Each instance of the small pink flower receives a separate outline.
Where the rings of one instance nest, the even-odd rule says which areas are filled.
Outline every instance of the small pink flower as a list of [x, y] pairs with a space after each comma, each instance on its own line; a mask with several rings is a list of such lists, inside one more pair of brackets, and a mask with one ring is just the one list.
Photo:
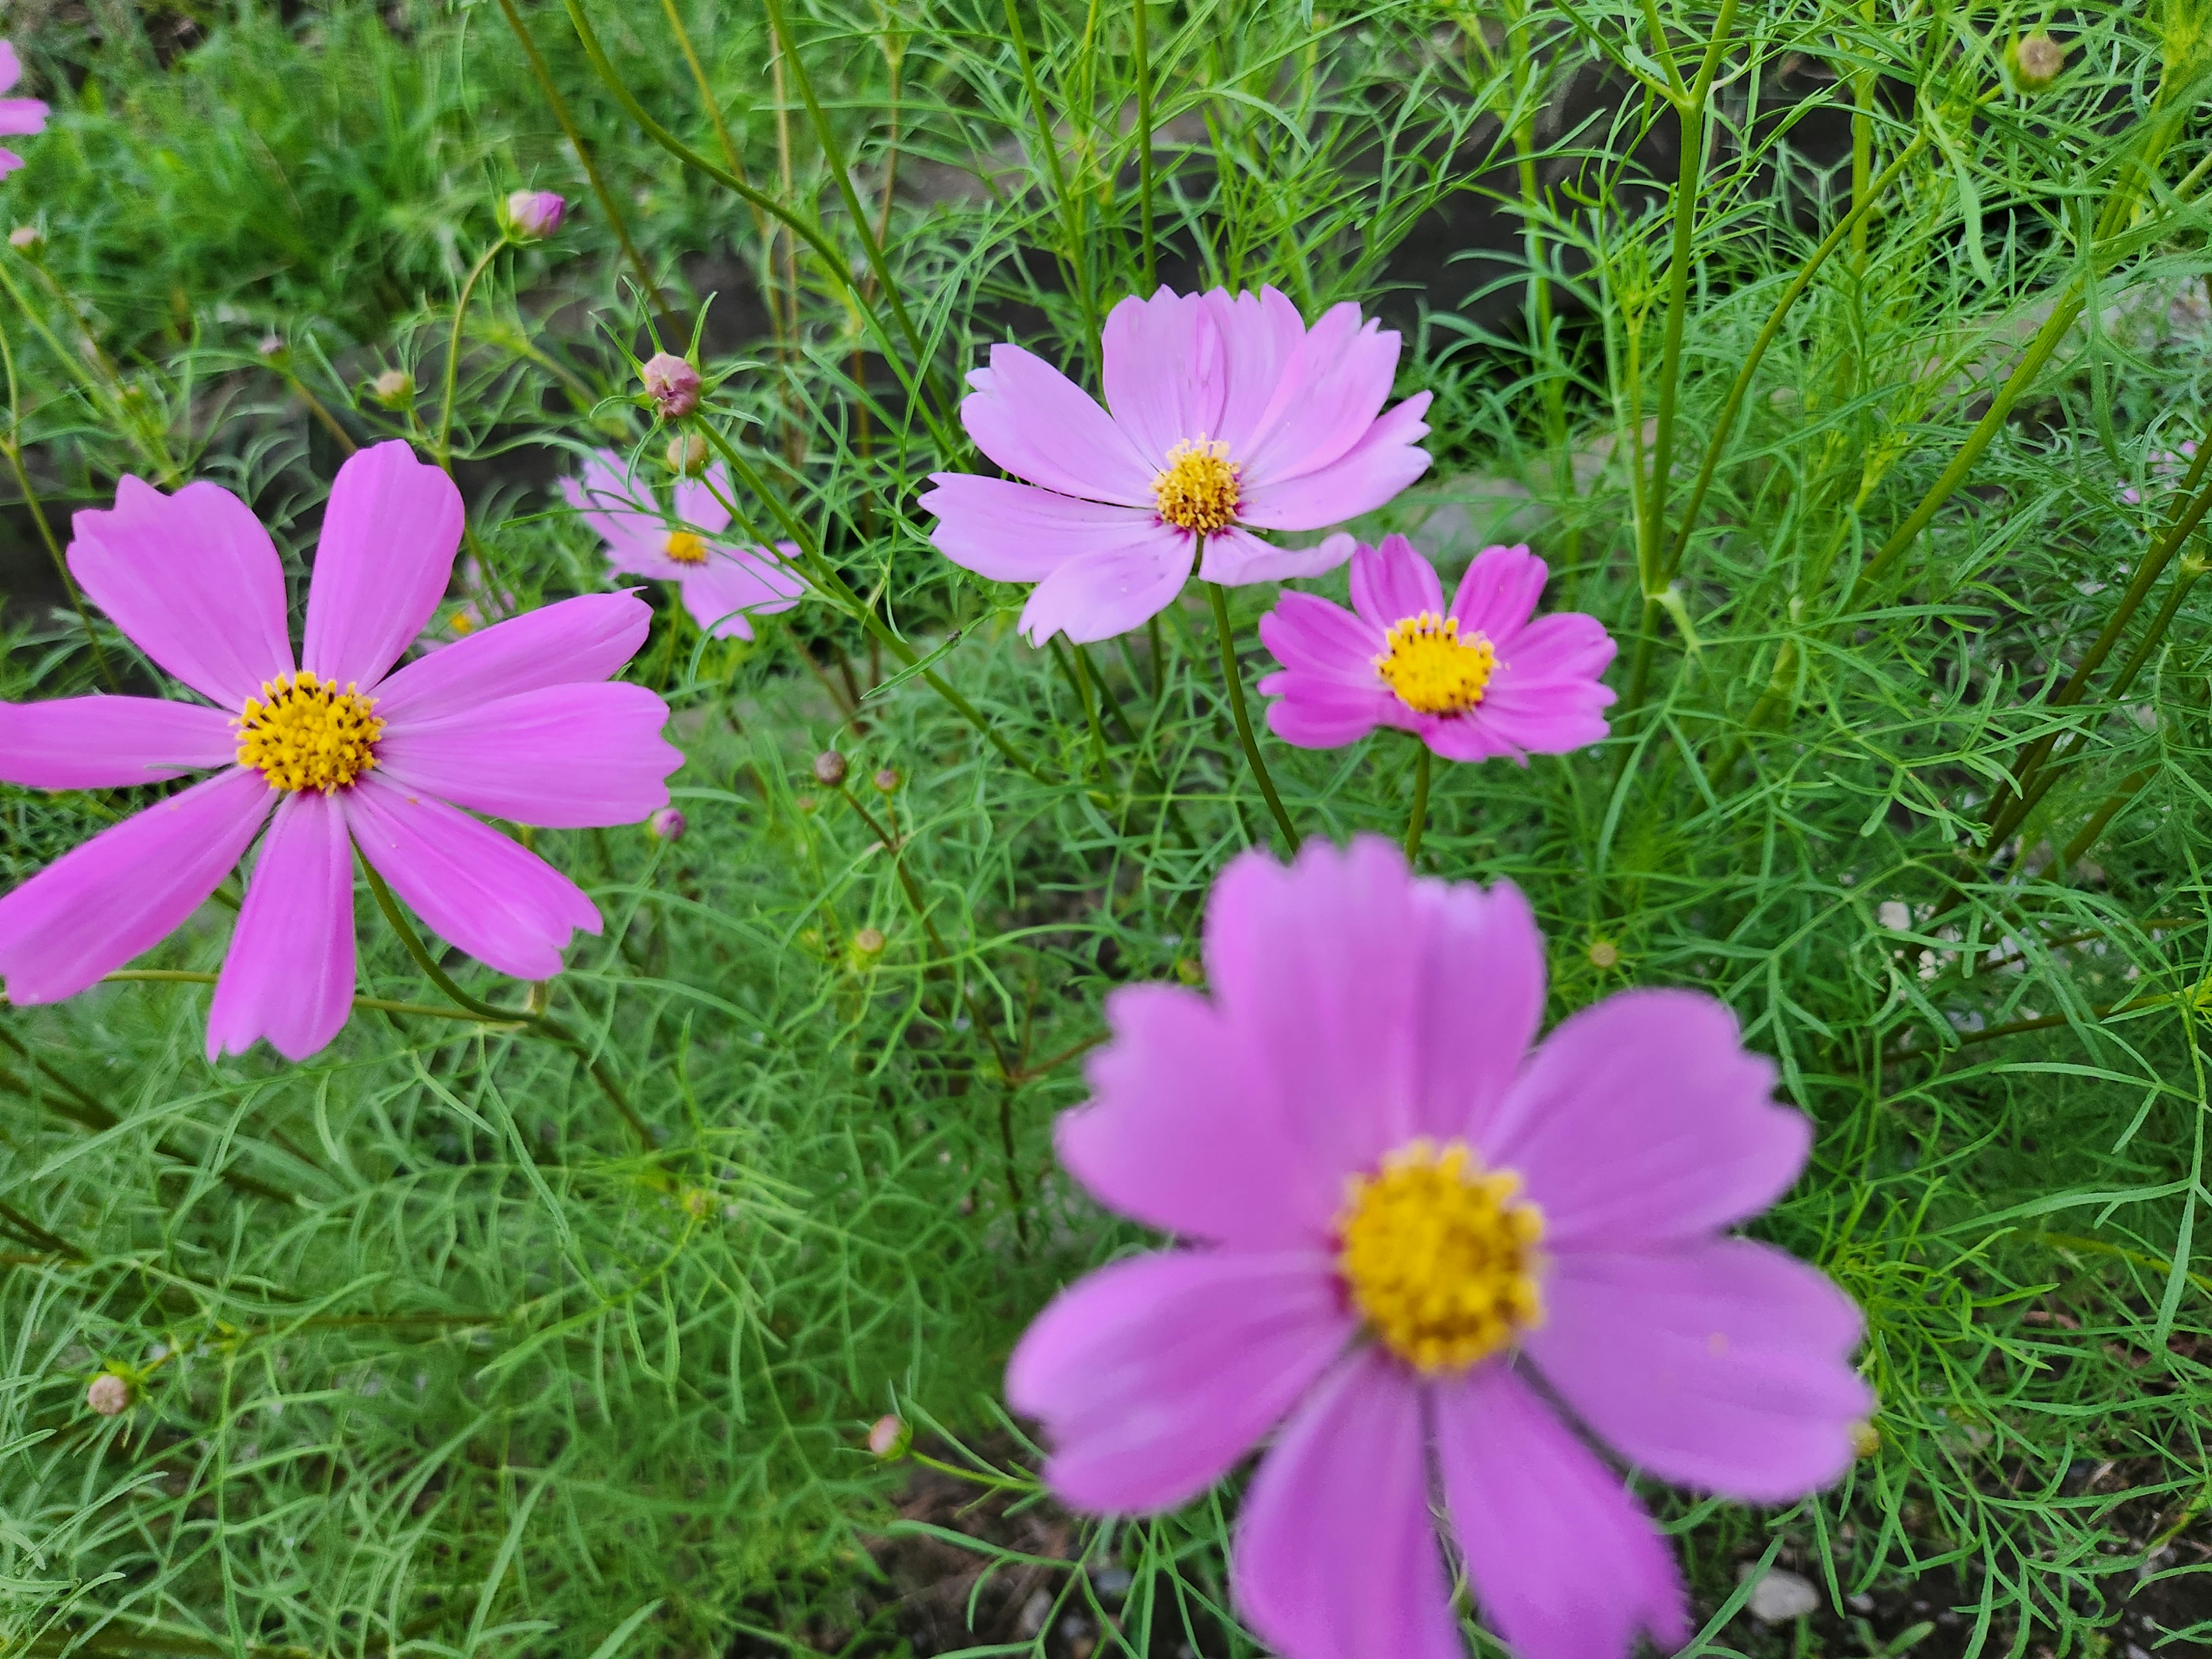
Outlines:
[[645, 687], [607, 681], [645, 640], [650, 611], [635, 595], [585, 595], [509, 620], [393, 671], [442, 599], [463, 527], [463, 504], [450, 479], [394, 441], [357, 453], [338, 471], [326, 506], [298, 658], [289, 638], [284, 569], [268, 533], [236, 495], [204, 481], [166, 496], [135, 477], [122, 479], [112, 509], [79, 512], [67, 562], [82, 590], [157, 665], [213, 703], [111, 695], [0, 707], [0, 781], [51, 790], [123, 787], [216, 771], [93, 838], [0, 900], [0, 969], [9, 1000], [43, 1004], [71, 996], [160, 942], [197, 910], [268, 824], [210, 1009], [207, 1054], [244, 1051], [260, 1037], [295, 1060], [324, 1048], [346, 1022], [355, 987], [354, 848], [436, 933], [502, 973], [536, 981], [557, 974], [572, 930], [599, 931], [597, 908], [566, 876], [468, 812], [550, 828], [635, 823], [669, 799], [665, 780], [684, 757], [661, 738], [667, 707]]
[[1259, 682], [1259, 691], [1279, 699], [1268, 708], [1269, 727], [1287, 744], [1310, 748], [1340, 747], [1384, 725], [1413, 732], [1441, 757], [1462, 761], [1569, 751], [1603, 739], [1608, 729], [1601, 712], [1615, 696], [1598, 678], [1615, 656], [1615, 644], [1595, 617], [1564, 612], [1530, 621], [1547, 576], [1547, 566], [1524, 546], [1486, 548], [1472, 561], [1448, 610], [1435, 568], [1401, 536], [1390, 536], [1377, 549], [1362, 544], [1352, 557], [1350, 611], [1308, 593], [1287, 592], [1260, 623], [1261, 637], [1285, 667]]
[[[13, 136], [37, 135], [45, 130], [50, 109], [46, 102], [35, 99], [0, 97], [0, 135]], [[0, 39], [0, 94], [11, 89], [20, 79], [22, 72], [20, 59], [11, 43]], [[21, 157], [8, 149], [0, 148], [0, 179], [25, 165]]]
[[988, 459], [1024, 483], [967, 474], [938, 473], [919, 505], [940, 518], [931, 539], [955, 563], [994, 580], [1037, 582], [1020, 623], [1034, 645], [1061, 630], [1073, 641], [1097, 641], [1138, 627], [1176, 599], [1195, 563], [1202, 579], [1231, 586], [1319, 574], [1344, 562], [1352, 539], [1340, 534], [1310, 549], [1279, 550], [1253, 531], [1310, 531], [1355, 517], [1385, 503], [1427, 469], [1424, 392], [1384, 411], [1401, 343], [1348, 302], [1330, 308], [1309, 331], [1292, 302], [1278, 290], [1179, 295], [1164, 287], [1149, 301], [1130, 296], [1114, 307], [1103, 331], [1104, 409], [1042, 360], [1012, 343], [991, 348], [989, 367], [972, 371], [960, 414], [969, 434]]
[[534, 240], [550, 236], [559, 228], [565, 213], [565, 198], [550, 191], [515, 191], [506, 198], [502, 217], [509, 229], [520, 240]]
[[1432, 1490], [1487, 1622], [1522, 1659], [1623, 1659], [1639, 1628], [1671, 1647], [1687, 1635], [1684, 1591], [1663, 1539], [1594, 1442], [1654, 1476], [1750, 1502], [1788, 1503], [1838, 1478], [1874, 1401], [1847, 1358], [1862, 1333], [1858, 1310], [1828, 1279], [1778, 1249], [1723, 1232], [1772, 1204], [1805, 1164], [1812, 1124], [1771, 1098], [1777, 1068], [1742, 1048], [1732, 1013], [1711, 996], [1677, 990], [1628, 990], [1574, 1015], [1535, 1044], [1545, 1000], [1545, 944], [1518, 890], [1413, 878], [1395, 847], [1370, 837], [1343, 851], [1317, 842], [1287, 869], [1254, 852], [1232, 861], [1210, 896], [1204, 946], [1209, 996], [1171, 984], [1121, 988], [1105, 1005], [1113, 1042], [1090, 1062], [1092, 1102], [1060, 1119], [1062, 1162], [1107, 1206], [1191, 1244], [1109, 1266], [1060, 1294], [1023, 1338], [1008, 1366], [1008, 1400], [1047, 1430], [1049, 1486], [1078, 1509], [1120, 1515], [1167, 1511], [1203, 1493], [1273, 1430], [1233, 1541], [1231, 1588], [1249, 1626], [1286, 1659], [1461, 1659]]
[[675, 521], [669, 522], [650, 485], [627, 471], [619, 455], [604, 449], [586, 459], [581, 479], [562, 478], [559, 483], [564, 497], [605, 544], [611, 571], [678, 583], [686, 608], [702, 629], [714, 637], [754, 638], [750, 616], [781, 612], [796, 605], [805, 585], [787, 562], [798, 555], [796, 544], [779, 542], [773, 551], [722, 538], [732, 517], [726, 502], [732, 498], [727, 470], [717, 461], [702, 479], [679, 477], [674, 486]]

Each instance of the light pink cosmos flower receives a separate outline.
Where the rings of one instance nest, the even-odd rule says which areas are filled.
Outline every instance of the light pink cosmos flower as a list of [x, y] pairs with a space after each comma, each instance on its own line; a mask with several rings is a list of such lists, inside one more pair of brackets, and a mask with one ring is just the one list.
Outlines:
[[1211, 894], [1203, 945], [1211, 996], [1170, 984], [1121, 988], [1106, 1003], [1113, 1042], [1091, 1061], [1091, 1103], [1060, 1120], [1061, 1160], [1109, 1207], [1192, 1244], [1107, 1267], [1059, 1295], [1025, 1334], [1009, 1364], [1008, 1400], [1047, 1430], [1049, 1486], [1078, 1509], [1115, 1515], [1166, 1511], [1201, 1494], [1280, 1424], [1243, 1502], [1231, 1579], [1243, 1617], [1285, 1659], [1462, 1659], [1431, 1494], [1437, 1492], [1483, 1617], [1522, 1659], [1623, 1659], [1638, 1628], [1672, 1645], [1687, 1634], [1683, 1589], [1662, 1537], [1592, 1441], [1655, 1476], [1749, 1502], [1786, 1503], [1838, 1478], [1874, 1401], [1847, 1358], [1862, 1333], [1857, 1309], [1827, 1278], [1778, 1249], [1722, 1231], [1765, 1209], [1791, 1184], [1809, 1153], [1811, 1123], [1771, 1098], [1777, 1068], [1743, 1048], [1729, 1010], [1707, 994], [1632, 989], [1581, 1011], [1535, 1045], [1546, 994], [1544, 941], [1517, 890], [1413, 878], [1395, 847], [1370, 837], [1343, 851], [1316, 842], [1287, 869], [1255, 851], [1232, 862]]
[[1524, 546], [1486, 548], [1472, 561], [1448, 610], [1435, 568], [1403, 537], [1393, 535], [1376, 548], [1361, 544], [1352, 557], [1350, 611], [1313, 595], [1288, 592], [1259, 624], [1262, 640], [1285, 667], [1261, 680], [1257, 690], [1277, 699], [1267, 711], [1270, 729], [1289, 744], [1310, 748], [1340, 747], [1384, 725], [1413, 732], [1438, 756], [1458, 761], [1569, 752], [1603, 739], [1608, 729], [1601, 713], [1616, 695], [1598, 678], [1615, 656], [1616, 644], [1594, 617], [1564, 612], [1530, 621], [1547, 577], [1547, 566]]
[[[37, 99], [0, 97], [0, 136], [27, 136], [44, 132], [50, 111], [46, 103]], [[6, 93], [18, 82], [22, 73], [20, 58], [10, 42], [0, 39], [0, 93]], [[25, 165], [22, 158], [9, 149], [0, 147], [0, 179]]]
[[1353, 544], [1344, 535], [1303, 550], [1273, 548], [1253, 531], [1310, 531], [1353, 518], [1384, 504], [1427, 469], [1425, 392], [1384, 411], [1401, 343], [1348, 302], [1331, 307], [1309, 331], [1291, 301], [1277, 290], [1179, 295], [1164, 287], [1152, 299], [1126, 298], [1110, 313], [1102, 336], [1105, 410], [1042, 360], [1012, 343], [993, 346], [988, 367], [972, 371], [960, 414], [968, 434], [988, 459], [1024, 482], [940, 472], [918, 505], [940, 517], [931, 540], [952, 562], [994, 580], [1037, 582], [1020, 624], [1034, 645], [1060, 631], [1077, 642], [1101, 640], [1139, 626], [1173, 601], [1195, 564], [1202, 579], [1231, 586], [1318, 574], [1344, 562]]
[[345, 1023], [356, 983], [353, 847], [435, 933], [501, 972], [537, 981], [557, 974], [572, 930], [599, 931], [598, 910], [574, 883], [469, 811], [549, 828], [635, 823], [669, 799], [665, 780], [684, 757], [661, 737], [667, 707], [645, 687], [607, 681], [646, 639], [650, 609], [633, 594], [583, 595], [496, 625], [393, 672], [441, 599], [463, 527], [463, 503], [448, 477], [394, 441], [358, 453], [338, 471], [326, 507], [297, 658], [288, 632], [285, 573], [270, 535], [235, 495], [204, 481], [167, 495], [126, 476], [112, 509], [77, 513], [67, 562], [79, 586], [155, 663], [213, 703], [104, 695], [0, 708], [0, 781], [47, 789], [120, 788], [212, 769], [216, 773], [100, 833], [0, 900], [0, 970], [9, 1001], [43, 1004], [71, 996], [160, 942], [198, 909], [269, 824], [213, 996], [206, 1044], [210, 1060], [263, 1038], [295, 1060], [322, 1048]]
[[799, 552], [794, 543], [778, 543], [772, 556], [768, 550], [720, 538], [731, 522], [729, 477], [723, 463], [716, 461], [702, 478], [678, 477], [674, 489], [675, 523], [665, 518], [650, 485], [630, 473], [615, 452], [602, 449], [586, 459], [582, 477], [561, 479], [562, 495], [605, 544], [611, 571], [678, 583], [684, 605], [702, 629], [714, 637], [754, 638], [750, 617], [793, 609], [805, 588], [787, 562]]

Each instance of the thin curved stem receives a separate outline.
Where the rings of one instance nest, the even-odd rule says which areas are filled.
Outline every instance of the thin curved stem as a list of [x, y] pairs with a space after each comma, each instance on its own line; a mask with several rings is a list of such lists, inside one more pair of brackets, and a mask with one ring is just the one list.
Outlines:
[[1147, 8], [1150, 0], [1133, 0], [1134, 64], [1138, 112], [1137, 154], [1139, 180], [1143, 294], [1148, 298], [1155, 289], [1157, 260], [1153, 197], [1152, 121], [1152, 79], [1149, 59]]
[[457, 298], [444, 369], [441, 405], [434, 451], [439, 467], [450, 472], [451, 451], [450, 434], [455, 408], [458, 373], [465, 318], [476, 286], [497, 255], [510, 243], [511, 237], [504, 230], [469, 270]]
[[1424, 833], [1431, 780], [1431, 753], [1425, 743], [1417, 738], [1418, 750], [1416, 762], [1414, 793], [1404, 842], [1405, 853], [1409, 866], [1418, 859]]
[[1224, 588], [1217, 582], [1205, 581], [1217, 633], [1219, 654], [1237, 732], [1250, 769], [1293, 857], [1303, 845], [1299, 833], [1285, 811], [1255, 741], [1249, 715], [1241, 671], [1237, 661]]

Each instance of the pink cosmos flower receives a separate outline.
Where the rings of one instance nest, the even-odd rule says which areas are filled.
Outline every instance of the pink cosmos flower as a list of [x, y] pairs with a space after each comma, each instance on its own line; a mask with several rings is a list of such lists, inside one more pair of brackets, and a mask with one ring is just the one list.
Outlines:
[[1012, 343], [993, 346], [988, 367], [973, 371], [960, 413], [968, 434], [988, 458], [1025, 483], [970, 474], [938, 473], [919, 505], [940, 518], [931, 539], [953, 562], [992, 580], [1037, 582], [1020, 623], [1034, 645], [1062, 630], [1074, 641], [1093, 641], [1136, 628], [1174, 600], [1195, 563], [1202, 579], [1231, 586], [1318, 574], [1344, 562], [1352, 539], [1340, 535], [1308, 550], [1278, 550], [1253, 531], [1310, 531], [1355, 517], [1385, 503], [1427, 469], [1425, 392], [1384, 411], [1401, 343], [1347, 302], [1331, 307], [1309, 331], [1293, 303], [1278, 290], [1179, 295], [1164, 287], [1151, 300], [1127, 297], [1113, 309], [1103, 331], [1103, 387], [1110, 414], [1040, 358]]
[[1601, 713], [1616, 695], [1598, 678], [1615, 656], [1616, 645], [1594, 617], [1564, 612], [1530, 621], [1547, 576], [1547, 566], [1524, 546], [1486, 548], [1472, 561], [1448, 610], [1435, 568], [1403, 537], [1393, 535], [1376, 548], [1361, 544], [1352, 556], [1350, 612], [1314, 595], [1288, 592], [1259, 624], [1262, 640], [1285, 667], [1259, 682], [1260, 692], [1278, 698], [1267, 711], [1270, 729], [1289, 744], [1310, 748], [1340, 747], [1384, 725], [1413, 732], [1439, 757], [1461, 761], [1571, 751], [1603, 739], [1608, 729]]
[[1200, 1495], [1280, 1423], [1246, 1495], [1232, 1549], [1231, 1589], [1250, 1627], [1287, 1659], [1462, 1659], [1431, 1492], [1486, 1620], [1522, 1659], [1621, 1659], [1639, 1627], [1669, 1645], [1687, 1634], [1683, 1588], [1662, 1538], [1595, 1442], [1655, 1476], [1747, 1501], [1785, 1503], [1838, 1478], [1874, 1401], [1847, 1359], [1862, 1331], [1857, 1309], [1828, 1279], [1775, 1248], [1723, 1233], [1784, 1192], [1808, 1158], [1811, 1124], [1771, 1097], [1777, 1068], [1742, 1048], [1729, 1010], [1707, 994], [1629, 990], [1573, 1015], [1532, 1049], [1545, 1001], [1544, 941], [1517, 890], [1413, 878], [1395, 847], [1370, 837], [1343, 852], [1317, 842], [1287, 869], [1255, 851], [1232, 862], [1211, 894], [1203, 950], [1212, 996], [1169, 984], [1121, 988], [1106, 1004], [1113, 1042], [1090, 1063], [1093, 1101], [1060, 1120], [1061, 1160], [1108, 1206], [1192, 1244], [1106, 1267], [1058, 1296], [1025, 1334], [1009, 1364], [1008, 1400], [1046, 1427], [1050, 1486], [1078, 1509], [1117, 1515], [1167, 1510]]
[[720, 538], [731, 522], [729, 478], [726, 466], [717, 460], [702, 478], [678, 477], [674, 489], [675, 524], [666, 519], [650, 484], [631, 474], [614, 451], [601, 449], [586, 460], [582, 479], [562, 478], [559, 484], [565, 498], [605, 544], [611, 571], [678, 583], [684, 605], [702, 629], [714, 637], [754, 638], [750, 616], [785, 611], [797, 604], [805, 585], [787, 563], [799, 552], [794, 543], [778, 543], [772, 556], [768, 550]]
[[[45, 131], [50, 109], [46, 102], [35, 99], [0, 97], [0, 136], [36, 135]], [[6, 93], [18, 82], [22, 72], [20, 59], [11, 43], [0, 39], [0, 93]], [[0, 147], [0, 179], [25, 165], [22, 158], [11, 150]]]
[[537, 981], [557, 974], [572, 930], [599, 931], [595, 906], [566, 876], [468, 812], [552, 828], [635, 823], [669, 799], [665, 780], [684, 757], [660, 737], [667, 708], [645, 687], [607, 681], [645, 640], [651, 613], [634, 594], [584, 595], [498, 624], [393, 672], [444, 594], [464, 523], [461, 498], [445, 474], [394, 441], [357, 453], [338, 471], [326, 507], [298, 657], [288, 635], [285, 574], [270, 535], [234, 495], [204, 481], [166, 496], [135, 477], [122, 479], [112, 509], [79, 512], [67, 560], [78, 585], [154, 662], [214, 704], [113, 695], [0, 706], [0, 780], [47, 789], [116, 788], [216, 771], [78, 847], [0, 901], [0, 970], [9, 1001], [43, 1004], [71, 996], [158, 943], [193, 914], [269, 824], [212, 1000], [206, 1052], [242, 1052], [261, 1037], [295, 1060], [322, 1048], [346, 1022], [356, 981], [353, 847], [434, 932], [501, 972]]
[[507, 196], [501, 216], [509, 229], [520, 240], [536, 240], [555, 234], [565, 216], [566, 201], [562, 196], [554, 191], [518, 190]]

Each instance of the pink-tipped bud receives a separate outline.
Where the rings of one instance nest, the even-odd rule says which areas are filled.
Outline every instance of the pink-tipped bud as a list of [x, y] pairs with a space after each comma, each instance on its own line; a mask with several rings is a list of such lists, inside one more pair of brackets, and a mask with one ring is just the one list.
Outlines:
[[506, 198], [502, 217], [510, 234], [518, 240], [537, 240], [551, 235], [559, 229], [566, 210], [565, 198], [557, 193], [546, 191], [515, 191]]
[[698, 407], [702, 381], [697, 369], [684, 358], [662, 351], [646, 362], [641, 371], [641, 382], [664, 419], [677, 420], [691, 414]]
[[911, 1433], [907, 1425], [896, 1415], [886, 1414], [877, 1420], [870, 1429], [866, 1442], [869, 1451], [877, 1457], [890, 1460], [903, 1456], [911, 1443]]
[[842, 755], [833, 750], [818, 754], [813, 763], [813, 773], [818, 782], [825, 787], [834, 788], [842, 787], [848, 776], [848, 763]]
[[27, 223], [15, 228], [9, 233], [8, 240], [10, 246], [26, 254], [34, 252], [42, 246], [46, 240], [42, 229], [35, 223]]
[[647, 826], [649, 834], [657, 840], [672, 842], [679, 840], [685, 832], [687, 823], [684, 813], [672, 804], [655, 810], [647, 818]]
[[92, 1379], [87, 1389], [86, 1404], [90, 1410], [103, 1417], [114, 1417], [125, 1410], [131, 1402], [131, 1389], [125, 1378], [112, 1372], [102, 1372]]
[[688, 477], [696, 477], [704, 474], [708, 465], [710, 451], [707, 441], [696, 431], [671, 439], [665, 452], [666, 465], [672, 471]]

